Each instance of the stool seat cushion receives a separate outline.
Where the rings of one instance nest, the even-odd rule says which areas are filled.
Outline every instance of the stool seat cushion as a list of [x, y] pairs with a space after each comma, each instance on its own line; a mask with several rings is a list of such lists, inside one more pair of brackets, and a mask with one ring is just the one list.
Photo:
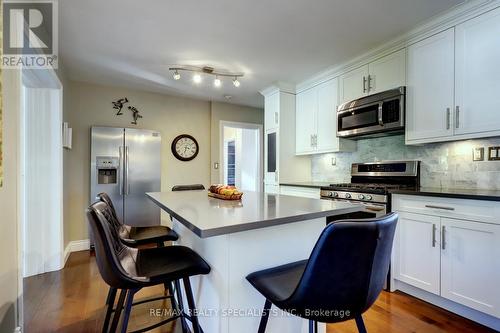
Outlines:
[[188, 247], [180, 246], [169, 246], [158, 248], [142, 249], [138, 251], [136, 262], [136, 272], [139, 277], [145, 277], [144, 284], [149, 285], [154, 285], [166, 281], [172, 281], [195, 275], [210, 273], [210, 266], [195, 252]]
[[[169, 227], [163, 226], [132, 227], [127, 226], [129, 229], [128, 236], [127, 234], [124, 238], [121, 231], [119, 236], [122, 236], [122, 239], [128, 245], [138, 245], [149, 244], [153, 242], [175, 241], [179, 238], [177, 233]], [[123, 228], [127, 228], [124, 225]]]
[[307, 264], [308, 260], [304, 260], [302, 261], [296, 262], [256, 272], [253, 273], [247, 276], [247, 280], [264, 296], [273, 303], [277, 305], [281, 302], [288, 299], [293, 293], [298, 286]]

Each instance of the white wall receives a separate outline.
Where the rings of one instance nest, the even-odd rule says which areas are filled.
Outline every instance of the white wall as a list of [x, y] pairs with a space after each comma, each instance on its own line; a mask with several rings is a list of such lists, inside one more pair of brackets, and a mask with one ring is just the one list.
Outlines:
[[248, 107], [216, 102], [212, 102], [211, 107], [211, 126], [212, 130], [211, 135], [211, 183], [215, 184], [223, 182], [220, 178], [220, 170], [214, 168], [214, 164], [216, 163], [223, 164], [220, 160], [220, 120], [256, 124], [264, 124], [264, 110], [256, 108]]
[[2, 75], [3, 115], [3, 157], [3, 185], [0, 189], [0, 285], [0, 332], [12, 332], [16, 326], [17, 307], [18, 291], [18, 247], [17, 237], [18, 215], [18, 152], [20, 103], [21, 79], [19, 70], [3, 70]]
[[239, 174], [241, 181], [241, 190], [258, 191], [259, 189], [259, 185], [260, 181], [259, 177], [260, 166], [259, 162], [256, 158], [259, 154], [258, 138], [259, 132], [258, 130], [246, 129], [241, 129], [241, 147], [239, 163], [240, 162]]

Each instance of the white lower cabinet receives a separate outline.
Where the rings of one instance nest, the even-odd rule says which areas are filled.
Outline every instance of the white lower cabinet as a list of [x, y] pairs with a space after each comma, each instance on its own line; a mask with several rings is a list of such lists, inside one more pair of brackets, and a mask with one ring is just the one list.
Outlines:
[[[438, 296], [442, 300], [452, 301], [496, 318], [500, 317], [500, 220], [487, 218], [498, 214], [498, 202], [425, 197], [402, 195], [393, 195], [392, 207], [399, 215], [394, 244], [392, 262], [393, 271], [392, 275], [395, 280]], [[480, 216], [475, 210], [476, 206], [483, 206], [483, 212]], [[500, 325], [497, 318], [496, 325]], [[464, 204], [459, 206], [461, 200]], [[470, 220], [472, 217], [478, 220]]]
[[395, 278], [399, 280], [435, 294], [439, 294], [440, 290], [440, 247], [438, 243], [438, 232], [440, 225], [440, 219], [439, 217], [400, 212], [395, 243], [395, 251], [394, 274]]
[[459, 220], [446, 218], [441, 218], [443, 237], [441, 256], [441, 296], [456, 302], [496, 317], [500, 317], [500, 225]]

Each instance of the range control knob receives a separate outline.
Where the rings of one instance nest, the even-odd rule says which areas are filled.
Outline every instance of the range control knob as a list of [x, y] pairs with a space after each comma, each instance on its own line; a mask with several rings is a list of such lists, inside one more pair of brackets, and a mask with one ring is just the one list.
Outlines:
[[358, 197], [359, 200], [361, 200], [365, 199], [365, 196], [363, 194], [359, 194]]
[[330, 192], [329, 195], [331, 197], [338, 197], [338, 193], [336, 192]]
[[345, 198], [349, 199], [350, 197], [351, 199], [351, 194], [347, 193], [345, 194]]
[[365, 199], [367, 200], [371, 200], [374, 198], [370, 195], [366, 195]]

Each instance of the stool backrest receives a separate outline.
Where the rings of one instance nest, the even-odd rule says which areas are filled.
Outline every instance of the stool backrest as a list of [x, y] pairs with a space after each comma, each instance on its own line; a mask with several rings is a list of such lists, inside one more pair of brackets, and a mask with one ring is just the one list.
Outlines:
[[188, 185], [177, 185], [172, 187], [172, 191], [182, 191], [199, 190], [203, 190], [205, 189], [204, 185], [200, 184], [192, 184]]
[[107, 204], [110, 208], [113, 216], [116, 221], [117, 222], [121, 224], [123, 224], [122, 223], [118, 217], [116, 210], [112, 201], [108, 194], [104, 192], [97, 194], [97, 199]]
[[334, 322], [339, 320], [333, 314], [313, 310], [337, 310], [339, 315], [344, 315], [348, 310], [350, 318], [361, 314], [373, 304], [381, 292], [387, 277], [389, 267], [394, 236], [398, 217], [397, 213], [392, 213], [378, 219], [346, 220], [329, 224], [322, 233], [313, 250], [298, 286], [286, 303], [307, 318], [323, 322]]
[[97, 266], [104, 281], [110, 286], [121, 289], [126, 289], [134, 287], [140, 277], [137, 277], [136, 262], [138, 250], [133, 248], [128, 247], [121, 242], [118, 232], [112, 225], [113, 214], [111, 208], [105, 203], [100, 201], [91, 205], [86, 211], [87, 220], [93, 233]]

